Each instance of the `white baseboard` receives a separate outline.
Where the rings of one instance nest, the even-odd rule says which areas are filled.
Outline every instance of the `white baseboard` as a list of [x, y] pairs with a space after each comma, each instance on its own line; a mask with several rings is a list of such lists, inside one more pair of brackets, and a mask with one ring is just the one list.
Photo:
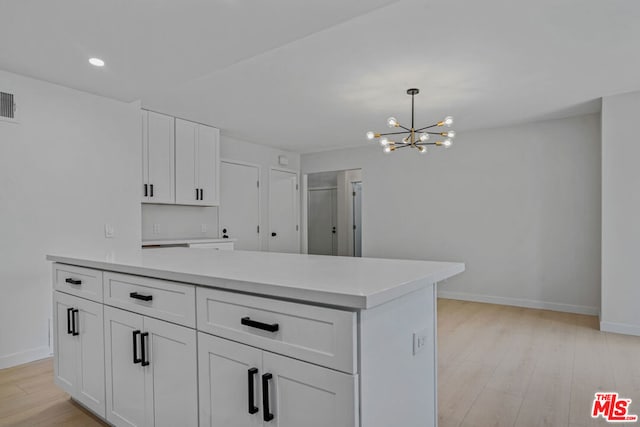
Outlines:
[[557, 303], [525, 299], [472, 294], [461, 292], [454, 292], [442, 290], [438, 290], [438, 297], [442, 298], [478, 302], [538, 309], [589, 315], [599, 315], [599, 308], [595, 307]]
[[630, 335], [640, 336], [640, 326], [628, 324], [612, 322], [600, 321], [600, 330], [604, 332], [609, 332], [621, 334]]
[[25, 351], [2, 356], [0, 356], [0, 369], [3, 369], [15, 366], [49, 357], [52, 355], [51, 348], [47, 346], [44, 346], [33, 349]]

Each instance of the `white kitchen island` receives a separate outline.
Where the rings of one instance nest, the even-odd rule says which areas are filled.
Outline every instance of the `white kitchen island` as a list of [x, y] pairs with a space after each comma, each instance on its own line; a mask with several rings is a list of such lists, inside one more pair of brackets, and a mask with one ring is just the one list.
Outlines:
[[121, 259], [112, 255], [108, 259], [51, 255], [46, 258], [53, 262], [55, 381], [74, 398], [109, 423], [119, 426], [316, 427], [437, 426], [436, 283], [464, 271], [464, 264], [456, 263], [336, 257], [256, 252], [174, 248], [146, 251]]

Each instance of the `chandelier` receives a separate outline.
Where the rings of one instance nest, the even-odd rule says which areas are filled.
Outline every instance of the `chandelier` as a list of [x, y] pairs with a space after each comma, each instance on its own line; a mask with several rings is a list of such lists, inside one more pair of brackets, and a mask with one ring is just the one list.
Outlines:
[[[412, 96], [411, 129], [400, 124], [395, 117], [389, 117], [387, 123], [390, 128], [401, 128], [403, 131], [385, 133], [377, 133], [370, 131], [365, 134], [369, 140], [380, 138], [379, 142], [384, 147], [384, 151], [387, 153], [403, 148], [412, 147], [416, 149], [421, 153], [427, 153], [427, 145], [441, 146], [447, 148], [452, 145], [452, 140], [456, 134], [452, 129], [444, 132], [433, 132], [428, 130], [437, 127], [450, 127], [453, 122], [453, 117], [447, 116], [441, 121], [434, 124], [416, 129], [414, 125], [414, 97], [419, 93], [419, 89], [413, 88], [407, 90], [407, 94]], [[431, 135], [436, 135], [443, 138], [434, 142], [430, 142]], [[390, 139], [395, 137], [402, 138], [400, 143]]]

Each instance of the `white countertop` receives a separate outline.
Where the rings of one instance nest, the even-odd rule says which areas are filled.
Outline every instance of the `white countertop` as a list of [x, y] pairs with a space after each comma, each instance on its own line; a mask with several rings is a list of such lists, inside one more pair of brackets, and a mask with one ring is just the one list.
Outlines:
[[185, 238], [183, 239], [168, 239], [146, 240], [142, 240], [142, 246], [152, 246], [189, 244], [208, 243], [221, 243], [234, 242], [238, 240], [234, 238]]
[[341, 257], [244, 251], [221, 251], [205, 249], [167, 248], [159, 251], [140, 251], [135, 255], [119, 259], [117, 255], [103, 258], [48, 255], [47, 259], [55, 262], [111, 271], [144, 276], [275, 297], [356, 309], [365, 309], [379, 305], [427, 285], [441, 281], [464, 271], [464, 263]]

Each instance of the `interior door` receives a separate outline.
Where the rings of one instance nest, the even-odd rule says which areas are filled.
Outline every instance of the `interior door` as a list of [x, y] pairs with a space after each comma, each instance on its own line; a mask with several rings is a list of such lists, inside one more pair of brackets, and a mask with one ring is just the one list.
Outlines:
[[266, 381], [268, 406], [261, 409], [273, 414], [273, 420], [264, 424], [280, 427], [354, 427], [358, 425], [356, 394], [357, 377], [271, 353], [263, 351], [263, 370], [266, 375], [271, 374], [271, 378]]
[[197, 186], [196, 165], [197, 151], [196, 153], [197, 125], [198, 124], [180, 119], [175, 119], [175, 132], [176, 136], [175, 147], [175, 169], [176, 203], [184, 205], [196, 205], [200, 204], [199, 197], [196, 192]]
[[77, 392], [74, 397], [90, 409], [103, 416], [105, 415], [105, 381], [103, 305], [95, 302], [77, 298], [76, 306], [78, 310], [77, 317], [78, 323], [77, 328], [79, 333], [77, 366], [78, 372]]
[[145, 396], [146, 422], [148, 426], [163, 427], [197, 427], [198, 423], [197, 369], [196, 332], [192, 329], [172, 324], [168, 322], [144, 317], [144, 332], [149, 333], [146, 338], [147, 350], [146, 358], [150, 363], [145, 368]]
[[76, 385], [77, 368], [76, 370], [77, 342], [72, 334], [71, 316], [74, 315], [72, 312], [76, 298], [59, 292], [54, 292], [54, 345], [56, 349], [54, 363], [54, 371], [55, 383], [69, 394], [74, 394]]
[[362, 257], [362, 228], [361, 224], [362, 220], [362, 182], [353, 182], [352, 185], [353, 205], [352, 209], [353, 217], [352, 221], [353, 225], [353, 256], [358, 257]]
[[227, 230], [226, 234], [233, 238], [239, 239], [235, 242], [235, 249], [259, 251], [260, 245], [259, 231], [260, 217], [259, 168], [254, 166], [224, 161], [221, 163], [220, 182], [220, 206], [219, 210], [220, 226], [220, 235], [223, 236], [223, 230]]
[[337, 193], [336, 189], [310, 189], [308, 193], [308, 253], [320, 255], [337, 255], [336, 223], [337, 217]]
[[134, 357], [140, 358], [141, 354], [139, 345], [140, 335], [136, 335], [137, 350], [134, 355], [134, 331], [143, 331], [143, 316], [115, 308], [104, 306], [105, 336], [106, 349], [105, 354], [107, 401], [107, 420], [114, 425], [132, 427], [145, 426], [145, 408], [144, 404], [145, 388], [145, 369], [140, 362], [134, 364]]
[[208, 126], [198, 125], [197, 130], [198, 134], [197, 143], [197, 155], [196, 159], [197, 179], [197, 187], [201, 189], [201, 205], [211, 206], [218, 205], [219, 201], [218, 192], [218, 161], [219, 155], [218, 130]]
[[153, 192], [149, 187], [149, 196], [148, 201], [152, 203], [174, 203], [174, 118], [153, 112], [148, 112], [147, 124], [148, 150], [148, 172], [149, 186], [153, 185]]
[[198, 337], [199, 388], [200, 408], [200, 427], [243, 427], [262, 426], [262, 404], [260, 390], [260, 378], [262, 367], [262, 351], [258, 349], [199, 332]]
[[300, 244], [298, 220], [298, 192], [297, 173], [273, 169], [270, 173], [269, 212], [270, 229], [269, 240], [269, 250], [275, 252], [300, 253]]

